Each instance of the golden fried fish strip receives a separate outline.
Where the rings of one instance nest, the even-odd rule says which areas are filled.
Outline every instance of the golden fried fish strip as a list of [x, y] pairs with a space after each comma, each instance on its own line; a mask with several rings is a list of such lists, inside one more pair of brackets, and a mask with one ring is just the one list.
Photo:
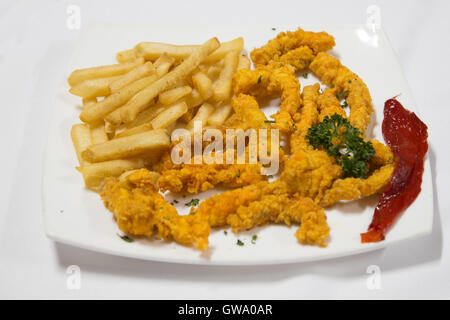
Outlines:
[[263, 111], [259, 107], [258, 103], [254, 97], [249, 95], [243, 94], [242, 93], [233, 99], [232, 105], [235, 112], [225, 123], [225, 127], [230, 128], [239, 128], [244, 130], [249, 129], [257, 129], [264, 128], [268, 129], [271, 127]]
[[303, 197], [308, 197], [312, 199], [316, 202], [321, 199], [326, 189], [330, 187], [335, 179], [339, 178], [343, 173], [341, 166], [335, 163], [334, 159], [327, 155], [326, 151], [316, 150], [300, 150], [291, 155], [291, 157], [285, 162], [284, 169], [281, 175], [280, 180], [286, 184], [290, 190], [291, 193], [297, 193]]
[[180, 244], [189, 245], [194, 245], [197, 249], [205, 250], [208, 245], [208, 238], [210, 231], [210, 227], [206, 220], [194, 215], [179, 216], [175, 208], [164, 200], [161, 194], [160, 195], [154, 186], [153, 177], [148, 170], [142, 169], [129, 174], [122, 182], [115, 178], [107, 178], [101, 196], [106, 207], [113, 213], [118, 225], [119, 229], [130, 234], [134, 235], [151, 237], [156, 229], [157, 236], [169, 240], [174, 240]]
[[359, 129], [364, 134], [369, 123], [371, 115], [374, 111], [372, 105], [371, 97], [368, 89], [365, 83], [354, 73], [346, 67], [341, 65], [340, 61], [327, 53], [321, 52], [316, 57], [310, 65], [310, 69], [315, 73], [317, 77], [327, 85], [335, 88], [346, 97], [350, 110], [349, 120], [351, 124]]
[[323, 121], [326, 116], [330, 116], [334, 114], [338, 114], [345, 118], [347, 118], [346, 112], [345, 112], [336, 96], [336, 89], [326, 88], [322, 94], [317, 99], [318, 103], [318, 107], [320, 111], [319, 118], [319, 122]]
[[305, 31], [300, 28], [293, 32], [282, 32], [278, 34], [276, 38], [271, 40], [265, 45], [260, 48], [254, 49], [251, 53], [252, 61], [257, 65], [264, 65], [268, 63], [276, 56], [280, 57], [292, 50], [302, 46], [306, 46], [312, 49], [315, 54], [319, 52], [330, 50], [335, 44], [334, 38], [325, 32], [318, 32], [320, 33]]
[[248, 94], [257, 97], [261, 97], [272, 96], [279, 93], [278, 91], [274, 92], [267, 91], [271, 80], [271, 71], [269, 70], [257, 69], [253, 70], [245, 69], [241, 69], [235, 73], [233, 80], [233, 92], [237, 95], [241, 93]]
[[317, 100], [319, 96], [320, 85], [317, 82], [316, 84], [304, 87], [302, 94], [303, 106], [300, 111], [300, 113], [297, 113], [294, 117], [296, 130], [292, 134], [290, 138], [290, 148], [292, 153], [293, 153], [301, 149], [312, 148], [309, 144], [305, 139], [307, 133], [309, 128], [318, 121], [318, 116], [319, 116], [317, 104]]
[[261, 174], [261, 167], [257, 164], [185, 164], [184, 168], [164, 171], [158, 181], [158, 187], [165, 191], [170, 191], [176, 193], [184, 191], [194, 194], [208, 190], [217, 186], [235, 188], [248, 185], [267, 180], [266, 176]]
[[393, 163], [394, 161], [394, 156], [390, 148], [379, 141], [374, 139], [370, 140], [369, 140], [374, 148], [375, 152], [374, 156], [369, 160], [370, 170], [373, 171], [379, 168], [384, 165]]
[[245, 187], [224, 192], [220, 194], [216, 194], [212, 197], [207, 199], [200, 203], [200, 204], [196, 211], [196, 215], [204, 217], [208, 220], [211, 227], [218, 227], [226, 225], [228, 215], [235, 213], [240, 206], [246, 206], [252, 202], [259, 200], [264, 193], [266, 193], [266, 189], [269, 184], [268, 182], [262, 182], [251, 185]]
[[227, 223], [232, 227], [234, 232], [241, 230], [247, 230], [270, 222], [279, 223], [283, 223], [287, 225], [294, 223], [301, 224], [296, 234], [298, 241], [304, 244], [315, 244], [321, 246], [326, 246], [326, 240], [329, 235], [329, 227], [326, 221], [326, 216], [323, 209], [317, 205], [309, 198], [294, 198], [289, 195], [265, 195], [258, 201], [253, 201], [247, 206], [242, 206], [237, 209], [236, 213], [228, 216]]
[[274, 69], [271, 76], [271, 82], [269, 86], [278, 88], [281, 93], [281, 102], [280, 109], [276, 114], [271, 117], [275, 119], [275, 126], [283, 132], [291, 132], [293, 129], [293, 117], [302, 103], [300, 92], [300, 84], [295, 74], [295, 70], [287, 65], [282, 67]]
[[352, 178], [339, 179], [335, 181], [330, 189], [326, 191], [324, 196], [319, 203], [323, 207], [329, 206], [341, 200], [354, 200], [382, 192], [383, 189], [389, 181], [394, 169], [394, 164], [387, 164], [374, 172], [373, 174], [366, 179]]
[[307, 46], [303, 46], [289, 51], [281, 56], [275, 55], [270, 63], [280, 67], [286, 64], [288, 64], [295, 68], [296, 71], [301, 70], [307, 69], [312, 61], [315, 59], [315, 55], [310, 47]]

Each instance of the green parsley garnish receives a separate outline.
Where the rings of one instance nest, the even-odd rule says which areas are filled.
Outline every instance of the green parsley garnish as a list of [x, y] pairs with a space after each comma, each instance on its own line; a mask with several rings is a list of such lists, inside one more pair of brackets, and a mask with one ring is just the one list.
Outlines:
[[251, 242], [252, 244], [256, 244], [256, 241], [258, 237], [257, 235], [253, 235], [252, 238]]
[[167, 216], [164, 218], [169, 221], [171, 219], [169, 218], [171, 217]]
[[346, 177], [362, 178], [366, 178], [368, 173], [368, 162], [375, 153], [372, 143], [364, 141], [362, 134], [358, 128], [352, 126], [347, 119], [338, 114], [334, 114], [330, 117], [326, 116], [323, 121], [310, 127], [305, 138], [314, 147], [321, 147], [326, 151], [328, 155], [335, 157], [338, 164], [340, 164]]
[[261, 83], [262, 75], [259, 75], [257, 82], [259, 85]]
[[200, 200], [198, 199], [192, 199], [187, 203], [184, 205], [189, 206], [196, 206], [198, 205]]
[[175, 203], [179, 203], [179, 201], [175, 199], [172, 201]]
[[228, 234], [227, 230], [224, 230], [224, 234], [227, 235]]
[[269, 175], [266, 177], [270, 178], [273, 178], [273, 175]]
[[344, 108], [348, 107], [348, 104], [346, 100], [344, 100], [343, 105], [342, 103], [341, 107]]
[[336, 97], [339, 101], [340, 100], [350, 92], [348, 91], [342, 91], [344, 92], [340, 92], [336, 93]]
[[275, 31], [277, 29], [273, 27], [272, 30]]
[[308, 78], [308, 73], [304, 73], [302, 76], [306, 79]]
[[244, 246], [244, 243], [240, 240], [238, 239], [236, 244], [240, 246]]
[[264, 123], [275, 123], [275, 120], [264, 120]]
[[123, 241], [131, 243], [132, 242], [134, 242], [134, 239], [131, 238], [126, 235], [121, 235], [117, 233], [117, 234]]
[[237, 172], [236, 177], [240, 178], [240, 169], [238, 169], [238, 174]]

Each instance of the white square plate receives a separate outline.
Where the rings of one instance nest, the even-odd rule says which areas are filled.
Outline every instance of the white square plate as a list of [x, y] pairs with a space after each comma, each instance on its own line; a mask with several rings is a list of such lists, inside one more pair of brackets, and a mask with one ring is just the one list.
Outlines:
[[[43, 209], [46, 233], [51, 239], [74, 246], [111, 254], [149, 260], [212, 265], [250, 265], [298, 262], [331, 258], [364, 252], [387, 246], [399, 241], [410, 239], [430, 233], [432, 228], [433, 203], [430, 164], [426, 159], [421, 193], [411, 207], [407, 210], [388, 234], [386, 240], [380, 243], [364, 244], [360, 243], [360, 233], [366, 231], [371, 220], [374, 208], [378, 200], [377, 196], [349, 203], [341, 203], [327, 210], [328, 220], [331, 230], [328, 248], [299, 245], [294, 236], [296, 226], [269, 225], [235, 235], [231, 232], [225, 234], [223, 229], [212, 231], [210, 238], [210, 247], [205, 253], [172, 243], [154, 240], [138, 240], [129, 244], [117, 236], [118, 230], [111, 213], [105, 209], [99, 195], [84, 188], [82, 177], [74, 168], [78, 165], [70, 137], [70, 127], [78, 121], [80, 99], [69, 94], [65, 79], [56, 100], [49, 132], [43, 175]], [[67, 73], [77, 68], [114, 63], [115, 53], [132, 47], [140, 41], [155, 41], [179, 44], [201, 43], [215, 35], [223, 42], [243, 35], [245, 42], [245, 48], [249, 51], [264, 44], [282, 30], [295, 30], [297, 26], [238, 26], [134, 25], [102, 25], [91, 26], [83, 32]], [[383, 142], [381, 131], [384, 101], [400, 93], [399, 101], [408, 109], [417, 112], [417, 108], [394, 52], [382, 30], [373, 31], [361, 25], [345, 26], [324, 26], [315, 27], [304, 26], [305, 30], [326, 31], [334, 36], [337, 44], [332, 53], [366, 82], [371, 93], [376, 113], [369, 134]], [[189, 195], [176, 206], [180, 213], [187, 213], [188, 208], [183, 204], [194, 197]], [[307, 79], [300, 77], [301, 86], [317, 81], [311, 74]], [[212, 195], [215, 191], [210, 191], [195, 197], [203, 199]], [[250, 242], [253, 234], [259, 235], [255, 245]], [[244, 246], [236, 246], [237, 239], [244, 241]], [[269, 107], [265, 111], [273, 114], [273, 108]]]

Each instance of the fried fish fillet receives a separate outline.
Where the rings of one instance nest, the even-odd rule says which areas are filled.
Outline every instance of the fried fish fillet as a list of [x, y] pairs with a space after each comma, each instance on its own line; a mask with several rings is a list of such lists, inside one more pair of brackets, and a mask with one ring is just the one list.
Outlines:
[[309, 198], [291, 196], [289, 195], [264, 195], [260, 200], [251, 202], [248, 206], [240, 206], [234, 214], [230, 214], [227, 218], [227, 223], [232, 227], [233, 231], [246, 230], [269, 223], [274, 223], [290, 225], [293, 223], [300, 224], [300, 226], [295, 234], [299, 242], [303, 244], [310, 244], [314, 245], [325, 246], [329, 233], [329, 227], [326, 221], [326, 216], [324, 210]]
[[278, 57], [281, 57], [290, 51], [305, 46], [310, 48], [315, 55], [320, 52], [329, 50], [334, 47], [335, 43], [334, 38], [326, 32], [313, 32], [305, 31], [300, 28], [293, 32], [282, 32], [277, 35], [277, 37], [271, 40], [266, 44], [260, 48], [254, 49], [251, 53], [252, 61], [257, 65], [266, 65], [272, 60], [277, 60]]
[[267, 176], [261, 174], [261, 166], [257, 164], [214, 164], [186, 164], [180, 169], [174, 169], [163, 171], [161, 176], [158, 180], [158, 187], [164, 191], [170, 191], [175, 193], [184, 192], [195, 194], [211, 189], [217, 186], [229, 188], [235, 188], [252, 184], [262, 181], [267, 180]]
[[114, 215], [120, 230], [132, 235], [151, 237], [156, 231], [157, 237], [169, 240], [174, 240], [181, 244], [188, 245], [192, 245], [201, 250], [205, 250], [208, 245], [208, 238], [210, 231], [210, 227], [207, 221], [196, 215], [191, 215], [179, 216], [175, 208], [167, 202], [154, 186], [154, 177], [147, 169], [140, 169], [128, 175], [121, 181], [116, 178], [107, 178], [101, 196], [105, 205]]
[[321, 51], [315, 58], [310, 65], [310, 69], [315, 73], [317, 77], [327, 85], [334, 88], [345, 97], [350, 108], [350, 113], [349, 120], [351, 124], [359, 129], [364, 134], [371, 119], [371, 115], [374, 111], [372, 105], [372, 100], [368, 88], [361, 78], [346, 67], [341, 64], [339, 60], [331, 55]]
[[394, 164], [387, 164], [374, 172], [366, 179], [352, 178], [338, 179], [335, 181], [330, 189], [326, 190], [324, 195], [319, 204], [323, 207], [329, 206], [341, 200], [356, 200], [362, 197], [366, 197], [378, 193], [382, 192], [384, 188], [387, 184], [393, 172], [394, 168]]
[[280, 109], [276, 114], [271, 116], [275, 121], [275, 126], [283, 132], [291, 132], [294, 127], [293, 117], [302, 103], [300, 92], [300, 84], [295, 74], [295, 70], [291, 65], [278, 66], [272, 63], [266, 66], [251, 70], [244, 69], [239, 71], [235, 74], [233, 84], [234, 93], [238, 95], [242, 93], [259, 97], [268, 97], [280, 96], [281, 100]]

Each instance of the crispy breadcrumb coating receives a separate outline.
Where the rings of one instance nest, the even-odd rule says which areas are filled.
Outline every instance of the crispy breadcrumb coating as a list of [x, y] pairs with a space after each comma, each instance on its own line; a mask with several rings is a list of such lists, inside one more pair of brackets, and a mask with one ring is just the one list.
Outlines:
[[175, 208], [167, 202], [154, 186], [155, 180], [147, 169], [141, 169], [130, 174], [122, 181], [116, 178], [107, 178], [101, 196], [106, 207], [113, 213], [118, 225], [119, 229], [132, 235], [151, 237], [157, 231], [157, 237], [169, 240], [174, 240], [181, 244], [188, 245], [192, 245], [201, 250], [205, 250], [208, 245], [208, 237], [210, 232], [210, 228], [208, 222], [199, 216], [191, 215], [179, 216]]

